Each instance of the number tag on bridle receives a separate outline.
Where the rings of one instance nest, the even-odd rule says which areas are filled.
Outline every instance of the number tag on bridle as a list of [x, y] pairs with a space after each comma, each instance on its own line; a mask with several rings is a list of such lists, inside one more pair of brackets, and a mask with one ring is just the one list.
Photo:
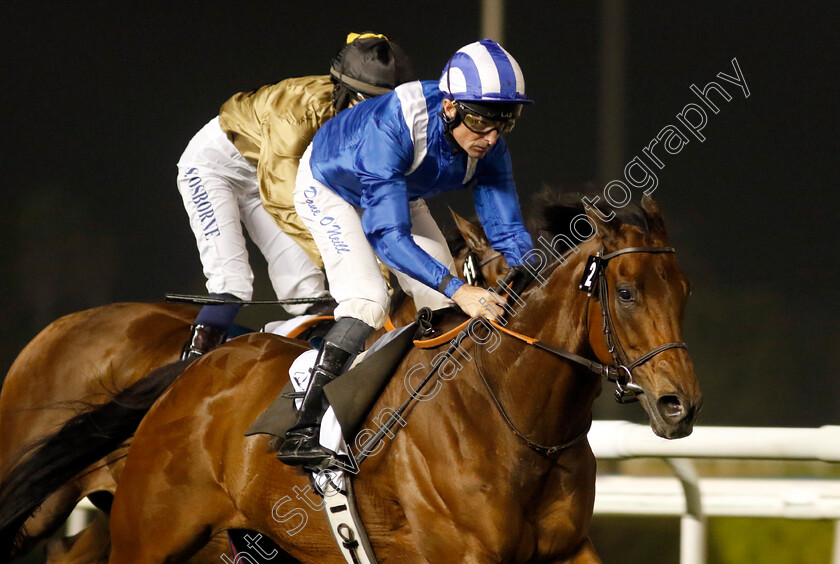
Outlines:
[[602, 261], [600, 257], [593, 255], [589, 255], [584, 272], [579, 285], [579, 289], [588, 293], [592, 293], [597, 283]]
[[479, 265], [476, 257], [473, 253], [469, 253], [466, 257], [463, 267], [464, 276], [468, 285], [477, 286], [481, 281], [481, 274]]

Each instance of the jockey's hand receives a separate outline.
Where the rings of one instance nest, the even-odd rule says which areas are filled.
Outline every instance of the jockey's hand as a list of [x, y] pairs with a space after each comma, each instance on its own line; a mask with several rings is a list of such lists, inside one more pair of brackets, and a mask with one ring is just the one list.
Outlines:
[[464, 284], [452, 296], [453, 301], [470, 317], [475, 317], [481, 315], [492, 320], [499, 320], [504, 314], [501, 304], [505, 303], [501, 297], [483, 288], [468, 285]]

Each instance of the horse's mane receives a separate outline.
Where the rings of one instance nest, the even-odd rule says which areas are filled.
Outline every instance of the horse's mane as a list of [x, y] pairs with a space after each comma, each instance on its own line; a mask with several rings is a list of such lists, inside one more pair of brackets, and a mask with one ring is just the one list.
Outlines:
[[638, 227], [646, 233], [651, 230], [646, 214], [639, 204], [633, 201], [620, 208], [611, 205], [604, 200], [603, 195], [598, 193], [592, 183], [575, 185], [563, 185], [555, 187], [544, 185], [542, 189], [530, 199], [524, 213], [528, 229], [535, 240], [541, 235], [547, 238], [562, 234], [572, 237], [570, 230], [570, 223], [575, 216], [586, 213], [583, 198], [587, 197], [592, 202], [598, 197], [595, 207], [605, 215], [615, 212], [615, 217], [608, 223], [617, 229], [624, 225], [632, 225]]
[[[454, 223], [449, 222], [444, 228], [442, 225], [442, 232], [446, 240], [449, 249], [452, 256], [455, 257], [459, 256], [467, 246], [466, 241], [457, 228]], [[477, 219], [470, 219], [470, 222], [477, 223]]]
[[[555, 186], [543, 185], [542, 189], [522, 204], [526, 227], [535, 243], [541, 235], [549, 240], [558, 235], [565, 235], [575, 240], [570, 230], [571, 221], [577, 215], [586, 213], [583, 198], [587, 197], [592, 202], [598, 197], [595, 207], [608, 217], [611, 212], [616, 216], [608, 223], [617, 229], [624, 225], [636, 226], [646, 233], [650, 231], [647, 215], [638, 203], [633, 201], [622, 207], [615, 207], [606, 202], [593, 183], [567, 184]], [[452, 224], [444, 233], [452, 255], [457, 256], [468, 245], [456, 227]], [[474, 214], [468, 219], [473, 223], [478, 224], [477, 218]]]

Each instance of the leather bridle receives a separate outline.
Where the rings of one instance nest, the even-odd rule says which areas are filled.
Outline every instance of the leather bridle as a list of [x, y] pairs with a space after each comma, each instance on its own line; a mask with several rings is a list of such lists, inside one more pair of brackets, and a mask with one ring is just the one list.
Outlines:
[[[605, 254], [601, 250], [589, 257], [581, 284], [581, 289], [588, 291], [585, 313], [585, 324], [588, 332], [588, 318], [589, 300], [596, 291], [601, 307], [603, 322], [602, 328], [606, 343], [613, 360], [613, 365], [607, 365], [587, 359], [568, 350], [550, 345], [513, 331], [495, 322], [491, 321], [495, 328], [502, 332], [553, 355], [582, 366], [616, 383], [615, 398], [619, 403], [629, 403], [637, 400], [643, 389], [633, 381], [633, 370], [649, 361], [662, 352], [672, 349], [687, 349], [687, 345], [681, 341], [668, 343], [658, 346], [634, 360], [630, 361], [617, 336], [609, 304], [609, 291], [606, 276], [606, 269], [611, 259], [624, 254], [635, 253], [649, 253], [654, 254], [675, 253], [675, 248], [664, 247], [629, 247]], [[489, 384], [482, 370], [480, 356], [481, 346], [475, 352], [475, 363], [478, 374], [505, 423], [518, 439], [528, 447], [545, 456], [552, 456], [576, 444], [585, 438], [591, 425], [591, 420], [584, 431], [571, 440], [561, 444], [550, 446], [541, 445], [531, 440], [518, 430]]]
[[[594, 259], [597, 264], [598, 294], [603, 320], [602, 330], [604, 334], [608, 350], [612, 356], [613, 364], [610, 368], [616, 372], [608, 374], [607, 378], [616, 383], [615, 398], [619, 403], [628, 403], [638, 400], [637, 395], [644, 392], [633, 380], [632, 371], [666, 350], [675, 349], [687, 349], [687, 345], [683, 341], [666, 343], [655, 348], [631, 362], [616, 333], [615, 327], [609, 305], [609, 293], [606, 275], [606, 268], [610, 260], [620, 255], [632, 253], [649, 253], [654, 254], [675, 253], [675, 249], [671, 247], [629, 247], [605, 254], [597, 252]], [[587, 303], [586, 316], [589, 309]], [[590, 292], [588, 299], [592, 296]]]
[[[637, 400], [637, 395], [643, 393], [643, 389], [633, 381], [632, 371], [666, 350], [688, 348], [684, 342], [673, 342], [660, 345], [631, 362], [617, 337], [609, 306], [609, 295], [605, 272], [610, 260], [620, 255], [632, 253], [676, 253], [672, 247], [629, 247], [605, 254], [600, 251], [589, 257], [580, 287], [588, 293], [585, 315], [585, 321], [588, 332], [588, 319], [589, 299], [597, 292], [603, 316], [603, 333], [614, 364], [607, 365], [586, 358], [565, 349], [544, 343], [536, 339], [510, 330], [494, 321], [489, 321], [496, 329], [523, 342], [581, 366], [616, 383], [615, 398], [621, 403], [627, 403]], [[569, 441], [551, 446], [540, 445], [530, 439], [517, 429], [498, 397], [492, 389], [481, 367], [481, 345], [476, 348], [474, 359], [478, 374], [505, 423], [521, 443], [544, 456], [550, 457], [581, 442], [586, 437], [591, 424], [591, 418], [584, 430]], [[476, 327], [485, 323], [484, 319], [476, 317], [439, 337], [425, 341], [413, 341], [418, 348], [434, 348], [448, 341], [449, 347], [444, 355], [452, 356], [468, 335], [473, 335]], [[401, 416], [415, 399], [415, 393], [419, 393], [434, 376], [442, 364], [442, 360], [437, 362], [416, 389], [388, 420], [361, 448], [356, 458], [359, 463], [367, 457], [370, 451], [395, 424], [395, 416]], [[432, 313], [428, 308], [421, 308], [416, 317], [420, 332], [427, 335], [433, 332]], [[497, 292], [502, 293], [510, 289], [521, 270], [513, 269], [497, 288]], [[495, 256], [485, 262], [499, 258]]]

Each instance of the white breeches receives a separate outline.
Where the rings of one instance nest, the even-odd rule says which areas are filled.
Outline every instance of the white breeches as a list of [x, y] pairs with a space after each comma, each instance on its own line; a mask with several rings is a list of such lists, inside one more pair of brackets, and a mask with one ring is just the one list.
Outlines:
[[[383, 326], [388, 316], [389, 298], [387, 287], [378, 265], [376, 256], [363, 231], [359, 211], [334, 192], [313, 177], [309, 163], [311, 146], [300, 160], [294, 196], [295, 207], [304, 224], [310, 230], [323, 258], [331, 293], [338, 304], [335, 313], [336, 318], [354, 317], [377, 329]], [[444, 237], [423, 200], [410, 203], [413, 239], [421, 248], [443, 264], [454, 274], [454, 263]], [[408, 276], [394, 271], [395, 275], [404, 291], [414, 298], [416, 306], [436, 309], [451, 306], [452, 302], [443, 294]]]
[[[242, 224], [267, 261], [269, 277], [278, 299], [327, 296], [323, 273], [312, 262], [301, 248], [276, 224], [271, 216], [262, 206], [255, 167], [243, 157], [222, 131], [217, 116], [201, 129], [192, 139], [178, 162], [178, 185], [196, 240], [207, 283], [207, 290], [212, 293], [229, 293], [246, 300], [252, 299], [254, 275], [249, 263]], [[284, 307], [292, 314], [302, 314], [310, 304], [302, 304]]]

